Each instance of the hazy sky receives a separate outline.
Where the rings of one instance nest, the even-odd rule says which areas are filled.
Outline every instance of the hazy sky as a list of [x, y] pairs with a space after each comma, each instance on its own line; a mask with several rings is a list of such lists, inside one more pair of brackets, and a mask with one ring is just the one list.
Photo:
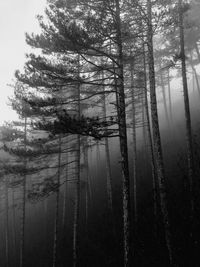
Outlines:
[[25, 59], [25, 54], [28, 50], [28, 47], [25, 42], [25, 32], [38, 32], [39, 28], [36, 17], [37, 14], [42, 14], [45, 7], [46, 0], [0, 0], [0, 125], [5, 120], [10, 120], [18, 118], [15, 114], [6, 104], [8, 102], [7, 97], [12, 94], [12, 89], [6, 85], [9, 83], [12, 83], [12, 78], [13, 80], [15, 70], [23, 67], [23, 63]]
[[[25, 60], [25, 54], [28, 50], [28, 47], [25, 42], [25, 32], [38, 32], [39, 28], [36, 17], [37, 14], [42, 14], [45, 8], [46, 0], [0, 0], [0, 125], [5, 120], [10, 120], [17, 119], [15, 112], [5, 104], [8, 103], [8, 96], [12, 94], [12, 88], [6, 85], [12, 82], [13, 77], [14, 79], [14, 73], [16, 69], [22, 68]], [[173, 91], [172, 89], [173, 99], [179, 98], [182, 94], [182, 90], [180, 80], [175, 80], [175, 78], [172, 82]]]

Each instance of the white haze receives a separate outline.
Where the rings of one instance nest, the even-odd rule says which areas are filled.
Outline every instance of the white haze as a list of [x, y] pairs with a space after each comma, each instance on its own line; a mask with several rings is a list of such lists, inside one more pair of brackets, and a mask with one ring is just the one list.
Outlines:
[[39, 28], [36, 17], [37, 14], [42, 14], [46, 4], [46, 0], [0, 0], [0, 67], [0, 124], [2, 124], [4, 120], [12, 120], [17, 118], [16, 113], [7, 105], [8, 101], [8, 96], [12, 95], [13, 91], [7, 84], [11, 84], [14, 77], [14, 73], [16, 69], [22, 68], [25, 60], [25, 53], [28, 52], [28, 47], [25, 42], [25, 32], [38, 32]]
[[[26, 44], [25, 39], [25, 32], [31, 33], [32, 32], [39, 32], [40, 29], [36, 17], [37, 14], [42, 14], [45, 8], [46, 0], [0, 0], [0, 70], [0, 125], [5, 121], [17, 119], [16, 113], [7, 105], [8, 101], [8, 96], [11, 96], [13, 93], [13, 89], [7, 85], [11, 84], [14, 77], [14, 73], [16, 69], [22, 69], [24, 64], [25, 58], [25, 53], [31, 50]], [[181, 78], [171, 80], [172, 93], [173, 105], [179, 99], [183, 96]], [[159, 114], [163, 113], [163, 105], [160, 103], [159, 108], [160, 111]], [[171, 71], [171, 75], [175, 74], [176, 71]], [[196, 67], [199, 73], [200, 68], [199, 66]], [[158, 101], [159, 101], [161, 96], [158, 96]], [[192, 78], [188, 75], [189, 80]]]

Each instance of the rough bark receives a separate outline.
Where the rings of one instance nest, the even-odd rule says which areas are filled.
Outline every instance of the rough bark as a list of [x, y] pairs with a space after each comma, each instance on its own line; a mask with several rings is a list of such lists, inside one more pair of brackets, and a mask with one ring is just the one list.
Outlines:
[[137, 223], [138, 219], [137, 208], [137, 186], [136, 167], [137, 157], [136, 137], [136, 115], [135, 100], [134, 81], [133, 64], [132, 62], [130, 67], [131, 75], [131, 91], [132, 109], [132, 125], [133, 123], [132, 130], [133, 150], [133, 189], [134, 207], [134, 221], [135, 233], [137, 230]]
[[121, 26], [120, 11], [119, 0], [115, 0], [116, 8], [116, 38], [118, 58], [117, 78], [118, 92], [118, 121], [119, 127], [120, 143], [121, 161], [122, 173], [123, 195], [123, 213], [124, 247], [124, 266], [127, 267], [131, 265], [130, 261], [131, 251], [130, 228], [131, 209], [130, 206], [130, 188], [129, 173], [128, 152], [127, 143], [126, 120], [125, 100], [124, 87], [123, 61], [122, 41], [121, 34]]
[[184, 29], [183, 22], [183, 20], [182, 0], [179, 0], [178, 4], [179, 6], [179, 26], [180, 40], [181, 60], [182, 81], [183, 86], [184, 104], [185, 111], [186, 131], [186, 136], [187, 152], [188, 172], [189, 191], [190, 199], [190, 216], [191, 224], [193, 215], [194, 210], [193, 189], [194, 169], [193, 149], [192, 136], [191, 118], [190, 113], [190, 108], [188, 91], [187, 76], [186, 68], [185, 53]]
[[154, 151], [152, 138], [150, 122], [149, 109], [148, 98], [147, 91], [147, 87], [146, 72], [147, 74], [146, 65], [146, 60], [145, 45], [143, 45], [143, 49], [144, 57], [143, 55], [144, 73], [144, 101], [145, 109], [147, 124], [147, 131], [148, 139], [150, 150], [151, 169], [152, 175], [153, 196], [154, 216], [155, 223], [154, 224], [155, 227], [154, 232], [157, 237], [158, 231], [157, 221], [158, 217], [158, 186], [156, 182], [157, 180], [156, 164], [155, 163]]
[[166, 185], [166, 179], [164, 171], [164, 166], [162, 149], [160, 133], [159, 126], [158, 114], [157, 109], [157, 99], [156, 95], [155, 76], [154, 64], [153, 43], [152, 17], [151, 4], [151, 0], [147, 0], [148, 24], [147, 38], [148, 43], [149, 71], [150, 94], [151, 104], [151, 115], [153, 134], [153, 142], [155, 157], [156, 166], [158, 183], [158, 190], [159, 192], [162, 220], [165, 236], [165, 242], [169, 259], [170, 264], [172, 264], [174, 259], [173, 258], [173, 252], [171, 240], [169, 217], [167, 206]]

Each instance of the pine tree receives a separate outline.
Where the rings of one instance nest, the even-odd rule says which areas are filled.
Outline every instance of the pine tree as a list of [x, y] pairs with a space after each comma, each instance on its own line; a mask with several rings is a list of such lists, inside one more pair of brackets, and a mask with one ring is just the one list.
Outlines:
[[166, 186], [166, 180], [164, 170], [164, 164], [163, 160], [161, 140], [160, 135], [157, 107], [156, 93], [155, 80], [154, 61], [153, 42], [152, 17], [152, 13], [151, 0], [148, 0], [147, 3], [148, 25], [147, 35], [148, 49], [149, 78], [150, 88], [151, 110], [151, 114], [153, 134], [153, 141], [155, 157], [157, 175], [158, 183], [158, 191], [160, 198], [160, 203], [162, 215], [162, 219], [165, 235], [165, 240], [170, 264], [172, 264], [174, 260], [173, 257], [173, 252], [170, 228], [169, 220], [169, 216], [167, 207]]
[[[26, 182], [27, 177], [26, 174], [27, 160], [28, 159], [24, 158], [24, 167], [25, 173], [23, 177], [23, 187], [22, 210], [21, 227], [21, 237], [20, 254], [20, 267], [26, 266], [25, 265], [25, 258], [24, 260], [25, 254], [25, 229], [26, 211], [26, 186], [27, 180]], [[25, 114], [24, 123], [24, 147], [25, 153], [27, 148], [26, 142], [27, 144], [27, 118]], [[21, 103], [24, 105], [24, 109], [26, 109], [26, 105], [25, 103]]]
[[[179, 21], [180, 41], [181, 66], [182, 76], [183, 89], [184, 99], [185, 114], [186, 126], [186, 135], [187, 151], [188, 171], [189, 190], [190, 200], [190, 222], [192, 222], [193, 215], [194, 211], [194, 202], [193, 195], [194, 191], [193, 187], [194, 179], [194, 168], [193, 149], [192, 132], [191, 121], [190, 108], [188, 91], [187, 78], [186, 71], [185, 52], [184, 31], [183, 19], [182, 0], [179, 0], [178, 4], [179, 16]], [[190, 234], [192, 233], [191, 231]]]
[[59, 137], [58, 143], [59, 148], [58, 157], [58, 164], [57, 181], [56, 199], [55, 217], [54, 230], [54, 235], [53, 252], [53, 267], [55, 267], [59, 266], [58, 263], [58, 242], [59, 222], [59, 214], [60, 190], [61, 171], [61, 163], [62, 143], [62, 139], [60, 135]]

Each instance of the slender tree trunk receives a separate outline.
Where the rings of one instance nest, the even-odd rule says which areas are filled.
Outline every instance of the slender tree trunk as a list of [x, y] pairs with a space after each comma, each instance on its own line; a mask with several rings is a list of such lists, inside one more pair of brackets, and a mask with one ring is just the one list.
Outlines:
[[132, 120], [133, 126], [132, 130], [133, 130], [132, 136], [133, 144], [133, 188], [134, 206], [134, 226], [135, 234], [137, 231], [138, 214], [137, 211], [137, 178], [136, 173], [137, 175], [136, 168], [137, 156], [136, 135], [136, 114], [135, 101], [134, 76], [133, 70], [134, 72], [133, 64], [132, 62], [130, 68], [131, 74], [131, 91], [132, 109]]
[[15, 227], [16, 223], [16, 221], [15, 217], [16, 219], [15, 212], [15, 201], [14, 188], [12, 188], [12, 206], [13, 204], [12, 213], [13, 217], [12, 221], [13, 235], [13, 247], [14, 253], [13, 251], [14, 261], [16, 258], [16, 242], [17, 244], [16, 239], [16, 225]]
[[[89, 198], [92, 204], [93, 200], [93, 193], [92, 195], [93, 190], [92, 177], [91, 172], [89, 167], [88, 172], [88, 188]], [[92, 162], [92, 147], [91, 143], [89, 144], [90, 150], [88, 147], [88, 154], [89, 162]]]
[[99, 140], [97, 140], [96, 152], [97, 166], [97, 173], [98, 171], [98, 166], [101, 159], [100, 146]]
[[[106, 169], [107, 187], [107, 196], [108, 206], [112, 219], [112, 224], [113, 222], [113, 204], [112, 187], [112, 180], [111, 169], [110, 152], [108, 139], [109, 138], [105, 137], [105, 151]], [[104, 93], [103, 96], [103, 116], [106, 120], [107, 113], [106, 106], [106, 97]], [[104, 73], [102, 73], [102, 79], [104, 82]], [[104, 88], [103, 88], [104, 90], [106, 89]]]
[[124, 267], [127, 267], [131, 265], [130, 261], [131, 251], [130, 225], [131, 212], [130, 203], [130, 188], [128, 156], [127, 140], [126, 123], [125, 97], [124, 88], [123, 60], [122, 42], [121, 33], [121, 26], [120, 11], [119, 0], [115, 0], [116, 6], [116, 34], [117, 48], [118, 58], [117, 79], [117, 83], [118, 105], [118, 118], [119, 128], [120, 142], [121, 160], [122, 172], [123, 194], [123, 217], [124, 239]]
[[[199, 63], [200, 61], [200, 54], [199, 50], [198, 45], [199, 44], [195, 43], [195, 49], [198, 57]], [[182, 3], [181, 4], [182, 6]]]
[[66, 210], [67, 202], [68, 186], [68, 153], [66, 153], [66, 165], [65, 180], [64, 194], [63, 199], [63, 212], [62, 221], [63, 229], [65, 229], [66, 219]]
[[61, 167], [61, 141], [61, 135], [59, 135], [58, 146], [59, 146], [58, 159], [58, 164], [57, 181], [56, 198], [55, 218], [54, 225], [54, 236], [53, 253], [53, 267], [57, 267], [58, 265], [58, 239], [59, 221], [59, 211], [60, 193], [60, 185]]
[[194, 81], [195, 77], [194, 72], [192, 74], [192, 84], [193, 92], [195, 92], [195, 79]]
[[186, 135], [187, 151], [188, 171], [189, 192], [190, 196], [190, 223], [192, 223], [192, 221], [194, 210], [193, 190], [194, 168], [193, 150], [192, 135], [191, 119], [190, 112], [190, 108], [188, 91], [187, 76], [186, 72], [185, 51], [184, 31], [183, 20], [182, 0], [179, 0], [178, 5], [179, 3], [179, 24], [180, 38], [181, 58], [182, 81], [183, 85], [184, 103], [185, 110], [186, 130]]
[[99, 169], [99, 163], [101, 159], [100, 152], [100, 147], [99, 140], [97, 140], [96, 143], [95, 147], [96, 149], [95, 153], [96, 151], [96, 158], [95, 156], [96, 164], [96, 177], [98, 177]]
[[197, 89], [199, 94], [200, 94], [200, 86], [198, 76], [195, 68], [193, 65], [193, 70], [196, 82]]
[[[167, 105], [166, 95], [164, 82], [162, 70], [160, 72], [161, 85], [162, 91], [163, 101], [165, 113], [166, 119], [168, 125], [168, 127], [170, 123], [169, 122], [169, 118], [168, 114]], [[161, 66], [160, 67], [161, 69]]]
[[152, 137], [150, 123], [149, 109], [148, 100], [147, 89], [147, 85], [146, 72], [147, 74], [146, 67], [146, 59], [145, 46], [143, 43], [143, 51], [144, 55], [143, 59], [144, 69], [144, 102], [146, 115], [147, 125], [147, 132], [150, 150], [151, 167], [152, 175], [153, 195], [154, 216], [155, 223], [154, 225], [155, 227], [154, 232], [156, 237], [158, 233], [158, 190], [158, 186], [156, 182], [157, 180], [156, 164], [155, 163], [154, 151]]
[[9, 209], [8, 202], [8, 176], [5, 176], [5, 241], [6, 257], [6, 267], [9, 267], [9, 228], [8, 211], [8, 207]]
[[[199, 94], [200, 94], [200, 88], [198, 76], [196, 70], [192, 61], [193, 60], [192, 57], [192, 53], [190, 53], [191, 59], [192, 60], [189, 60], [191, 67], [193, 71], [193, 76], [195, 77], [197, 89]], [[193, 84], [193, 90], [194, 88], [194, 83]], [[194, 81], [194, 77], [193, 80]]]
[[[77, 138], [77, 153], [76, 151], [77, 177], [75, 191], [75, 195], [74, 214], [73, 235], [73, 267], [77, 267], [79, 264], [79, 227], [80, 207], [80, 144], [81, 146], [80, 140], [80, 136], [78, 133]], [[78, 108], [77, 111], [78, 115], [78, 119], [80, 119], [80, 84], [78, 84], [77, 91]], [[79, 61], [80, 61], [79, 57], [78, 60]]]
[[167, 76], [168, 90], [169, 105], [169, 111], [171, 123], [173, 121], [172, 106], [171, 92], [170, 79], [170, 71], [168, 68], [167, 72]]
[[112, 221], [113, 219], [113, 204], [112, 187], [112, 181], [111, 168], [110, 151], [109, 145], [108, 138], [105, 138], [105, 144], [106, 160], [106, 168], [107, 184], [107, 194], [108, 206], [111, 213]]
[[[145, 112], [144, 101], [145, 96], [143, 95], [145, 94], [144, 91], [145, 90], [142, 84], [141, 92], [142, 90], [141, 96], [141, 100], [142, 116], [142, 123], [143, 139], [143, 144], [144, 144], [143, 146], [144, 152], [146, 152], [146, 146], [147, 146], [146, 141], [146, 119], [145, 114], [146, 116]], [[145, 161], [146, 159], [146, 153], [145, 154], [144, 159]]]
[[[21, 227], [21, 234], [20, 251], [20, 267], [25, 267], [24, 262], [25, 238], [25, 228], [26, 210], [26, 177], [27, 179], [26, 174], [27, 160], [25, 157], [24, 163], [25, 169], [25, 173], [23, 179], [23, 197], [22, 210]], [[27, 118], [25, 115], [25, 119], [24, 136], [24, 146], [26, 152], [27, 134]]]
[[79, 243], [79, 225], [80, 207], [80, 135], [78, 135], [77, 138], [77, 144], [76, 161], [77, 169], [76, 167], [77, 172], [76, 175], [77, 177], [75, 191], [75, 196], [74, 213], [74, 217], [73, 234], [73, 266], [76, 267], [78, 266], [78, 253], [79, 247], [78, 249]]
[[[145, 95], [144, 89], [145, 91], [143, 84], [141, 84], [141, 92], [140, 96], [141, 100], [141, 107], [142, 111], [141, 109], [142, 115], [141, 113], [142, 121], [142, 126], [141, 124], [142, 128], [143, 142], [143, 167], [144, 165], [143, 172], [143, 173], [144, 178], [147, 174], [147, 146], [146, 129], [146, 119], [145, 115], [146, 115], [145, 111], [145, 107], [144, 98], [145, 98], [144, 93]], [[143, 76], [142, 79], [144, 78]], [[141, 77], [140, 78], [141, 80]]]
[[84, 150], [84, 160], [86, 172], [86, 179], [85, 184], [86, 182], [85, 198], [85, 226], [86, 232], [87, 234], [88, 228], [88, 218], [89, 202], [89, 166], [88, 157], [88, 153], [87, 138], [86, 139], [86, 146]]
[[153, 133], [153, 142], [155, 157], [156, 167], [157, 171], [158, 187], [160, 199], [161, 213], [165, 236], [165, 241], [169, 259], [170, 264], [173, 264], [173, 251], [171, 241], [171, 237], [169, 220], [169, 216], [167, 207], [166, 184], [166, 180], [164, 170], [164, 166], [162, 150], [160, 134], [157, 107], [156, 91], [155, 80], [154, 59], [153, 48], [153, 38], [152, 21], [151, 0], [147, 0], [148, 24], [148, 30], [147, 35], [148, 41], [149, 73], [150, 92], [151, 106], [151, 114]]

